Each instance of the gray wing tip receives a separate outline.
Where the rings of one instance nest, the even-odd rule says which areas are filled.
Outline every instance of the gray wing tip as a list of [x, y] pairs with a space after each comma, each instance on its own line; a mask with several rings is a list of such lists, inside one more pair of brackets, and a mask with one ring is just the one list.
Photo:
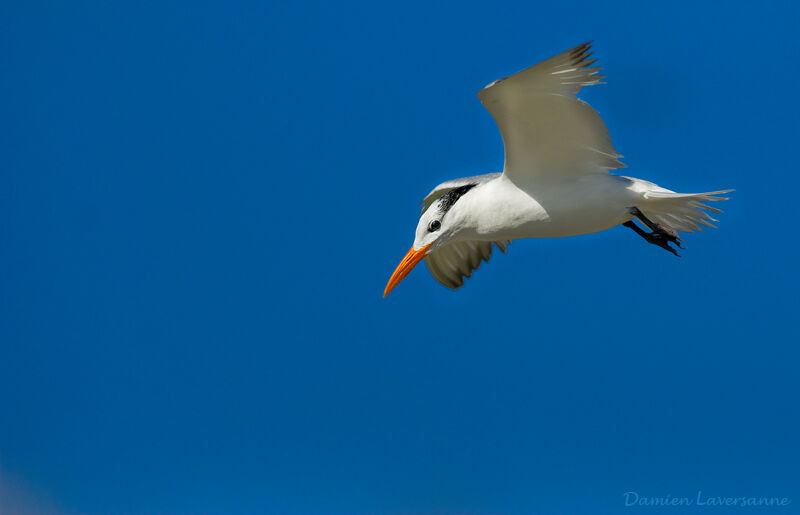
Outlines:
[[591, 55], [591, 50], [593, 42], [594, 41], [590, 40], [576, 46], [569, 50], [570, 54], [574, 59], [578, 60], [582, 60]]
[[572, 48], [571, 51], [575, 53], [581, 52], [590, 49], [594, 41], [595, 40], [588, 40]]

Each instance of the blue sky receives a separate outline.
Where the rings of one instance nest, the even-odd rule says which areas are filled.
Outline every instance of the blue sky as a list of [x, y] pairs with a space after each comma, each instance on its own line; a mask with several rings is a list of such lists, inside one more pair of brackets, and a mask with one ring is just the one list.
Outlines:
[[[493, 514], [650, 512], [623, 506], [625, 491], [647, 496], [782, 496], [794, 500], [784, 513], [800, 505], [798, 423], [797, 231], [798, 141], [796, 5], [785, 3], [624, 2], [408, 3], [48, 3], [14, 2], [0, 6], [2, 142], [0, 196], [0, 512], [35, 514]], [[682, 192], [736, 188], [717, 229], [687, 236], [681, 260], [645, 242], [625, 228], [569, 239], [521, 240], [478, 270], [464, 288], [452, 293], [419, 267], [385, 300], [380, 297], [387, 279], [413, 240], [421, 198], [442, 180], [500, 170], [504, 151], [493, 121], [474, 95], [483, 85], [591, 38], [609, 83], [581, 94], [602, 114], [631, 174]]]

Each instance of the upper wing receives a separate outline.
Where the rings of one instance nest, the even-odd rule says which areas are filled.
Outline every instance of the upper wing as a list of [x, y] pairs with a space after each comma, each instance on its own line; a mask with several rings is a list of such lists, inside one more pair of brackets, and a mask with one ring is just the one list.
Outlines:
[[461, 178], [445, 182], [436, 187], [423, 199], [422, 206], [423, 206], [422, 213], [424, 213], [437, 199], [454, 189], [471, 184], [477, 184], [489, 181], [499, 176], [499, 173], [492, 173], [483, 175]]
[[[464, 284], [464, 277], [471, 277], [472, 272], [479, 267], [482, 261], [489, 261], [492, 251], [492, 242], [486, 241], [461, 241], [450, 243], [432, 252], [425, 257], [427, 267], [436, 280], [448, 288], [456, 289]], [[494, 242], [501, 251], [505, 253], [507, 249], [507, 245], [512, 244], [510, 240]]]
[[506, 78], [493, 82], [479, 92], [478, 96], [499, 127], [505, 146], [505, 160], [504, 173], [512, 179], [531, 180], [547, 174], [581, 174], [606, 171], [625, 166], [616, 159], [622, 156], [615, 151], [607, 129], [599, 115], [586, 103], [574, 96], [583, 86], [597, 84], [603, 77], [597, 74], [600, 68], [591, 66], [597, 59], [587, 60], [590, 55], [590, 43], [585, 43]]

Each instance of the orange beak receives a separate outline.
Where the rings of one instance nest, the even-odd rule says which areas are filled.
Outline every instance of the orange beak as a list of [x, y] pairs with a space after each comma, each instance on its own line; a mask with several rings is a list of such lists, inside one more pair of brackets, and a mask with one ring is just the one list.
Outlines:
[[387, 296], [409, 273], [425, 256], [427, 252], [427, 249], [432, 245], [428, 245], [418, 250], [414, 250], [413, 246], [402, 260], [393, 273], [388, 282], [384, 291], [383, 297]]

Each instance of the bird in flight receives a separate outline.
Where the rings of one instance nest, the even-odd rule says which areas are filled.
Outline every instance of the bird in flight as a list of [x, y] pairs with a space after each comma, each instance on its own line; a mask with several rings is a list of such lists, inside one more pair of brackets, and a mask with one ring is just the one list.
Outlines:
[[576, 96], [581, 87], [600, 83], [599, 67], [593, 67], [597, 60], [590, 58], [591, 42], [587, 42], [510, 76], [490, 83], [477, 94], [498, 125], [505, 147], [504, 172], [457, 179], [439, 184], [425, 198], [413, 245], [391, 276], [384, 290], [384, 298], [423, 259], [435, 279], [452, 290], [460, 287], [482, 261], [489, 261], [493, 244], [505, 253], [512, 240], [520, 238], [561, 237], [593, 233], [621, 225], [629, 228], [645, 240], [679, 256], [672, 244], [682, 249], [677, 231], [692, 232], [715, 221], [707, 212], [717, 213], [721, 211], [702, 202], [728, 200], [718, 196], [733, 190], [698, 193], [677, 193], [641, 179], [609, 174], [610, 170], [623, 168], [604, 122], [595, 110]]

